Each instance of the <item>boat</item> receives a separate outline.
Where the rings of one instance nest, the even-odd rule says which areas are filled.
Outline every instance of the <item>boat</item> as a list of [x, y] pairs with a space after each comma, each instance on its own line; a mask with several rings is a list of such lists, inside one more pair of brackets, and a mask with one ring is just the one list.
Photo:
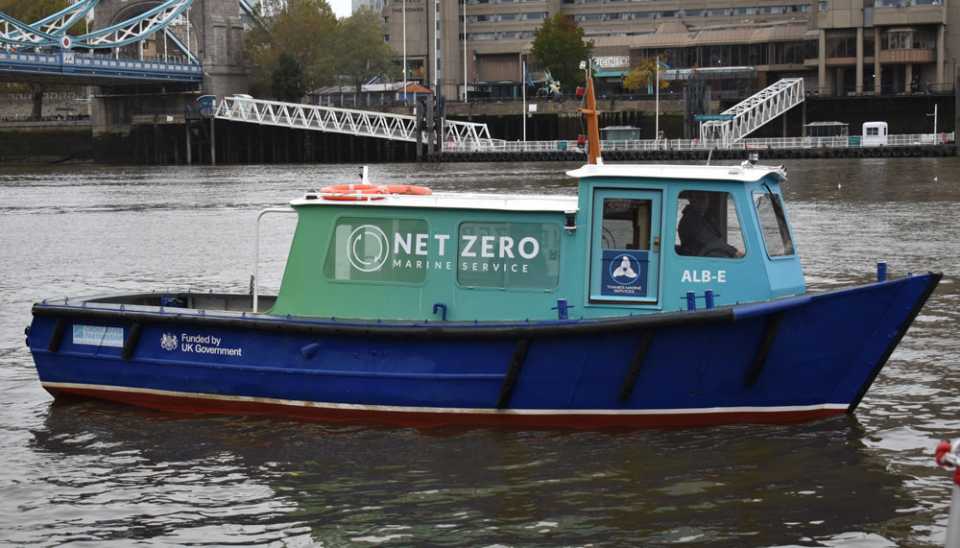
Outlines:
[[190, 413], [271, 414], [310, 419], [415, 426], [457, 425], [532, 428], [682, 427], [737, 423], [785, 423], [853, 413], [942, 277], [937, 273], [910, 274], [893, 280], [879, 263], [876, 281], [824, 292], [808, 291], [783, 196], [784, 168], [746, 161], [738, 165], [621, 165], [602, 162], [593, 87], [588, 78], [584, 111], [589, 135], [587, 164], [567, 174], [579, 180], [577, 196], [524, 196], [436, 193], [422, 187], [383, 187], [365, 181], [307, 193], [284, 208], [299, 218], [278, 294], [261, 296], [256, 282], [248, 294], [155, 292], [36, 302], [26, 338], [43, 387], [56, 397], [87, 397], [158, 409]]

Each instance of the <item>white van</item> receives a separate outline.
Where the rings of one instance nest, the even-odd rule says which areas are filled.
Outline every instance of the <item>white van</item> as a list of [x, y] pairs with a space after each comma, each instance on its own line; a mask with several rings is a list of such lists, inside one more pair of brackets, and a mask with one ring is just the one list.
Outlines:
[[885, 122], [875, 122], [867, 122], [863, 123], [862, 128], [861, 146], [865, 147], [886, 146], [888, 143], [888, 124]]

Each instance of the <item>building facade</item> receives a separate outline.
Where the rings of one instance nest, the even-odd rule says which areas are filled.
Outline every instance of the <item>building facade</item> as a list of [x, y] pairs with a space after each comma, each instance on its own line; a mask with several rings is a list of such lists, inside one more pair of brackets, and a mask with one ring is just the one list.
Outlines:
[[384, 0], [351, 0], [351, 14], [356, 13], [360, 9], [365, 7], [373, 10], [379, 12], [383, 11], [384, 4]]
[[783, 77], [804, 77], [808, 91], [833, 96], [953, 93], [954, 67], [960, 59], [960, 0], [447, 0], [386, 0], [383, 10], [387, 41], [402, 55], [405, 42], [408, 77], [438, 89], [450, 100], [463, 97], [464, 81], [470, 93], [479, 96], [505, 90], [515, 94], [521, 80], [522, 60], [543, 20], [559, 13], [574, 19], [594, 45], [593, 54], [608, 76], [615, 77], [643, 60], [658, 57], [672, 69], [751, 67], [756, 88]]

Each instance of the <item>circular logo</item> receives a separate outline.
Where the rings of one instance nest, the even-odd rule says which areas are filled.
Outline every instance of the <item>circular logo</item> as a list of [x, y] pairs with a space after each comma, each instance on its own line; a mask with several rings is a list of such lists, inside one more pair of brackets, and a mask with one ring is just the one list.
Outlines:
[[639, 271], [640, 273], [640, 265], [637, 259], [628, 254], [620, 254], [613, 258], [609, 264], [609, 271], [611, 279], [616, 283], [620, 285], [631, 285], [638, 284], [640, 280]]
[[67, 49], [71, 48], [72, 44], [72, 40], [69, 36], [65, 35], [63, 36], [62, 36], [60, 40], [60, 44], [63, 49]]
[[389, 241], [383, 230], [373, 225], [361, 225], [354, 229], [350, 234], [347, 241], [347, 258], [352, 267], [362, 272], [373, 272], [379, 270], [386, 261], [389, 255]]

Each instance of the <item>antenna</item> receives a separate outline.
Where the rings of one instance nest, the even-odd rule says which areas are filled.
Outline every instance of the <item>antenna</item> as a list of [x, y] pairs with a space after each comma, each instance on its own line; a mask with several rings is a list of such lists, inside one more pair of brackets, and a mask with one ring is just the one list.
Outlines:
[[585, 68], [586, 72], [586, 90], [584, 98], [584, 106], [579, 110], [585, 117], [587, 128], [587, 147], [588, 164], [595, 164], [602, 165], [601, 149], [600, 145], [598, 115], [591, 68], [587, 62], [581, 62], [581, 68]]

